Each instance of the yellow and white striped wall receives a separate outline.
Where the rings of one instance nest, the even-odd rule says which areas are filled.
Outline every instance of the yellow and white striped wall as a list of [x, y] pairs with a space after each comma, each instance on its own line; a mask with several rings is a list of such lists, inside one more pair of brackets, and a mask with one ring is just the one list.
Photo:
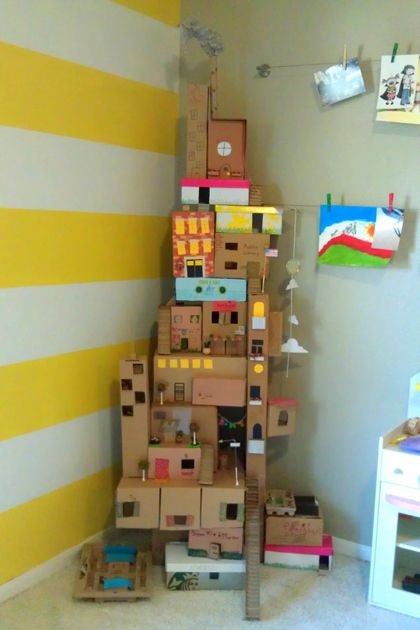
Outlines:
[[147, 352], [159, 304], [170, 286], [169, 216], [176, 199], [176, 129], [178, 112], [179, 0], [0, 0], [0, 512], [0, 586], [60, 555], [110, 524], [112, 516], [113, 492], [119, 473], [120, 449], [117, 377], [119, 359], [134, 351]]

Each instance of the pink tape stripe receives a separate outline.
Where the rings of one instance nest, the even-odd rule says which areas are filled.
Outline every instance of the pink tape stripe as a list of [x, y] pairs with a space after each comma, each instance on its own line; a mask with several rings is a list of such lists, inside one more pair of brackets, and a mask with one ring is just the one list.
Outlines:
[[215, 188], [238, 188], [249, 189], [250, 185], [250, 180], [221, 179], [181, 179], [181, 187], [192, 187]]

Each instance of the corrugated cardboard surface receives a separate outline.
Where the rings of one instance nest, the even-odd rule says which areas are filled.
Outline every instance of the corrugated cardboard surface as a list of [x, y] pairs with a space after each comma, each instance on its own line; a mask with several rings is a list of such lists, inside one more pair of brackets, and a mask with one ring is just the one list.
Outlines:
[[[200, 515], [201, 501], [201, 487], [177, 486], [179, 487], [161, 487], [161, 507], [160, 528], [163, 530], [182, 530], [197, 529], [201, 527]], [[167, 517], [172, 517], [175, 516], [187, 516], [192, 524], [186, 525], [168, 524]]]
[[270, 246], [270, 236], [262, 234], [236, 234], [216, 233], [215, 238], [215, 275], [220, 277], [235, 278], [247, 278], [247, 265], [249, 262], [259, 264], [259, 277], [268, 276], [269, 263], [265, 255], [265, 250]]
[[[167, 470], [169, 479], [198, 479], [200, 461], [201, 459], [201, 447], [189, 447], [188, 444], [169, 444], [160, 446], [150, 446], [148, 450], [149, 466], [149, 475], [150, 479], [160, 478], [163, 479], [166, 477], [160, 475], [161, 468], [160, 463], [166, 462], [165, 470]], [[182, 468], [182, 461], [189, 460], [193, 463], [194, 467], [185, 469]]]
[[187, 140], [186, 163], [186, 171], [187, 177], [198, 178], [205, 178], [207, 174], [207, 131], [208, 109], [208, 85], [189, 84], [187, 90]]
[[292, 517], [284, 516], [266, 516], [266, 536], [265, 541], [267, 545], [309, 545], [318, 546], [322, 545], [323, 537], [323, 517], [310, 517], [296, 516]]
[[132, 479], [122, 478], [119, 484], [116, 493], [116, 501], [119, 503], [136, 501], [140, 503], [139, 510], [139, 516], [116, 518], [116, 527], [127, 528], [155, 528], [159, 526], [160, 487], [152, 487], [148, 484], [140, 479]]
[[193, 378], [193, 404], [200, 405], [207, 405], [226, 406], [241, 407], [246, 404], [246, 379], [223, 378], [223, 379], [210, 377], [204, 378]]
[[283, 326], [283, 313], [279, 311], [271, 311], [269, 315], [269, 341], [268, 350], [269, 356], [274, 357], [281, 356], [282, 352], [281, 348], [282, 344]]
[[[245, 156], [246, 134], [246, 120], [230, 120], [218, 119], [216, 120], [209, 120], [208, 127], [208, 153], [207, 166], [209, 177], [224, 177], [243, 178], [245, 175]], [[229, 154], [223, 150], [229, 143], [230, 149]]]
[[[150, 419], [149, 404], [148, 361], [146, 356], [142, 356], [135, 359], [125, 359], [120, 362], [120, 386], [121, 408], [122, 454], [124, 477], [136, 477], [140, 476], [138, 469], [138, 460], [147, 458]], [[144, 402], [136, 402], [136, 392], [144, 394]], [[123, 407], [132, 409], [132, 415], [123, 415]], [[143, 374], [134, 373], [137, 365], [142, 365]]]
[[237, 504], [239, 508], [239, 512], [243, 512], [243, 508], [245, 497], [245, 492], [244, 488], [234, 486], [233, 470], [232, 475], [231, 487], [218, 487], [215, 485], [211, 487], [202, 487], [202, 494], [201, 523], [202, 528], [237, 528], [243, 526], [244, 520], [242, 519], [233, 520], [224, 518], [222, 504]]
[[236, 528], [219, 528], [192, 530], [189, 532], [188, 547], [188, 555], [195, 556], [206, 557], [208, 553], [210, 544], [213, 543], [220, 545], [221, 558], [234, 558], [238, 559], [242, 556], [243, 546], [243, 526]]

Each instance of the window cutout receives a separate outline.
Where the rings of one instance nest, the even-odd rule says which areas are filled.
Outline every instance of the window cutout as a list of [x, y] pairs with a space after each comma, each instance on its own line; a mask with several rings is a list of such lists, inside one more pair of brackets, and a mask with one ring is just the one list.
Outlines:
[[199, 187], [199, 200], [198, 198], [199, 203], [208, 204], [209, 204], [210, 190], [208, 187]]
[[238, 243], [232, 242], [226, 242], [225, 245], [225, 249], [228, 250], [232, 250], [237, 251], [238, 249]]
[[127, 502], [122, 502], [122, 516], [123, 518], [127, 518], [139, 516], [140, 510], [140, 503], [137, 501], [125, 501]]
[[260, 423], [256, 423], [253, 427], [253, 439], [256, 440], [261, 440], [262, 438], [262, 427]]
[[238, 324], [238, 312], [236, 311], [232, 311], [230, 314], [230, 323], [233, 324]]
[[134, 363], [133, 366], [133, 374], [143, 374], [144, 372], [144, 367], [142, 363]]
[[280, 410], [278, 418], [278, 426], [287, 426], [288, 424], [289, 419], [288, 416], [288, 411], [284, 409]]
[[262, 354], [263, 352], [263, 340], [252, 340], [251, 343], [251, 354]]
[[252, 216], [252, 232], [255, 233], [261, 233], [263, 228], [263, 221], [264, 215], [259, 213], [253, 213]]
[[175, 401], [181, 402], [184, 401], [185, 397], [185, 384], [183, 383], [175, 383], [174, 386], [174, 397]]
[[265, 313], [264, 304], [262, 301], [257, 301], [254, 303], [253, 310], [253, 316], [256, 317], [264, 317], [264, 311]]
[[250, 389], [250, 399], [260, 399], [260, 386], [251, 385], [249, 389]]
[[225, 270], [236, 270], [238, 267], [238, 263], [233, 261], [226, 261], [225, 264]]
[[234, 503], [227, 503], [226, 506], [226, 520], [237, 520], [238, 516], [238, 504]]
[[209, 579], [214, 580], [219, 580], [219, 578], [220, 574], [215, 572], [210, 572], [209, 575]]
[[179, 525], [179, 526], [188, 524], [187, 523], [187, 516], [185, 515], [174, 515], [173, 519], [174, 521], [174, 525]]
[[129, 391], [133, 389], [132, 384], [132, 380], [130, 379], [121, 379], [121, 389], [124, 391]]
[[136, 391], [135, 394], [135, 403], [138, 404], [144, 404], [146, 401], [145, 392], [143, 391]]
[[195, 467], [195, 460], [193, 459], [182, 459], [181, 462], [181, 468], [184, 470], [193, 470]]
[[134, 409], [132, 405], [123, 405], [122, 408], [122, 415], [128, 417], [128, 416], [131, 417], [134, 415]]
[[218, 324], [219, 322], [219, 317], [220, 313], [217, 311], [212, 311], [212, 315], [211, 316], [212, 320], [212, 324]]

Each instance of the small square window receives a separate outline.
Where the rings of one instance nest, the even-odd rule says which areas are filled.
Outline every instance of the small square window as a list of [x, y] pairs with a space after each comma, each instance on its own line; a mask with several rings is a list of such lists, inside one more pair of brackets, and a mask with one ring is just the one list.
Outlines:
[[133, 374], [143, 374], [144, 372], [144, 367], [142, 363], [134, 363], [133, 366]]
[[238, 504], [232, 503], [228, 503], [226, 506], [226, 520], [237, 520], [238, 516]]
[[134, 415], [134, 409], [132, 405], [123, 405], [122, 408], [122, 415], [128, 417], [128, 416], [131, 417]]
[[278, 418], [278, 426], [287, 426], [288, 422], [288, 414], [287, 410], [283, 409], [281, 410], [280, 410]]
[[219, 311], [212, 311], [212, 315], [211, 316], [212, 320], [212, 324], [218, 324], [219, 322], [219, 315], [220, 315]]
[[225, 264], [225, 270], [236, 270], [238, 267], [238, 263], [233, 261], [226, 261]]
[[185, 515], [174, 515], [173, 520], [174, 518], [174, 525], [183, 526], [181, 525], [186, 525], [187, 521], [187, 516]]
[[124, 518], [128, 518], [132, 517], [139, 516], [140, 510], [140, 503], [137, 501], [129, 501], [125, 502], [122, 502], [122, 517]]
[[219, 580], [219, 578], [220, 574], [215, 572], [211, 572], [210, 574], [209, 572], [209, 579], [214, 580]]
[[131, 391], [133, 388], [131, 379], [121, 379], [121, 387], [122, 391]]
[[182, 459], [181, 462], [181, 468], [187, 470], [193, 470], [195, 467], [195, 460], [193, 459]]
[[233, 324], [238, 324], [238, 312], [236, 311], [232, 311], [230, 314], [230, 323]]
[[145, 392], [143, 391], [136, 391], [135, 394], [135, 403], [138, 404], [142, 404], [146, 402]]
[[238, 243], [232, 242], [226, 242], [225, 245], [225, 249], [228, 250], [232, 250], [237, 251], [238, 249]]

